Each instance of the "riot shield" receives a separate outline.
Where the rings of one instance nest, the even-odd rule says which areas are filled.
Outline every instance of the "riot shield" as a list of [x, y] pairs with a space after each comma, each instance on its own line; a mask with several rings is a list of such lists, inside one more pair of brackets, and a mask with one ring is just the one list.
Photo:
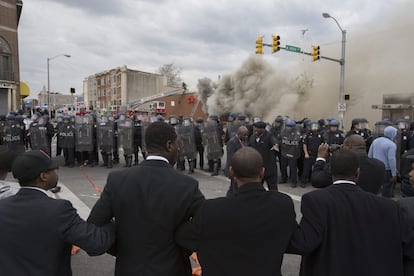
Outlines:
[[217, 131], [217, 123], [214, 121], [210, 121], [212, 122], [209, 122], [205, 125], [203, 135], [202, 133], [203, 139], [203, 143], [205, 147], [205, 150], [207, 154], [207, 159], [209, 160], [213, 160], [218, 159], [222, 157], [223, 153], [222, 145], [220, 140], [221, 140]]
[[126, 119], [120, 120], [118, 122], [118, 143], [119, 147], [123, 149], [125, 155], [130, 155], [133, 153], [134, 129], [133, 121], [125, 118]]
[[25, 152], [24, 139], [21, 126], [17, 123], [13, 122], [6, 122], [3, 128], [3, 132], [1, 144], [7, 145], [10, 150], [16, 153], [21, 153]]
[[93, 145], [93, 130], [94, 124], [92, 116], [88, 115], [84, 115], [86, 116], [80, 116], [76, 117], [75, 126], [76, 131], [77, 135], [75, 136], [76, 140], [76, 145], [75, 147], [76, 151], [81, 152], [92, 152], [94, 148]]
[[114, 143], [114, 133], [115, 135], [114, 123], [113, 121], [109, 121], [101, 118], [98, 123], [98, 134], [97, 136], [99, 149], [104, 152], [111, 152], [113, 151]]
[[32, 150], [41, 150], [45, 152], [50, 156], [48, 141], [47, 133], [47, 129], [45, 125], [38, 123], [33, 123], [30, 127], [30, 141]]
[[195, 158], [196, 152], [195, 138], [194, 129], [193, 125], [183, 126], [185, 125], [178, 125], [177, 128], [178, 143], [179, 149], [179, 157], [186, 157], [190, 159], [191, 159]]
[[301, 139], [301, 135], [299, 131], [297, 130], [289, 130], [286, 128], [282, 131], [281, 136], [281, 154], [283, 157], [290, 158], [298, 159], [300, 157], [301, 153], [301, 149], [300, 145]]

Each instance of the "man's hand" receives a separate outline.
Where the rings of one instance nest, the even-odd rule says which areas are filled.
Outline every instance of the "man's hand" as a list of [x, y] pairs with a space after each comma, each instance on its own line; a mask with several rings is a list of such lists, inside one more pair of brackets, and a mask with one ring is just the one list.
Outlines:
[[72, 245], [71, 252], [72, 257], [73, 256], [79, 253], [80, 249], [80, 248], [74, 245]]
[[319, 158], [323, 158], [325, 159], [329, 157], [329, 153], [328, 148], [329, 150], [329, 145], [326, 143], [322, 143], [318, 148], [318, 152], [317, 157]]

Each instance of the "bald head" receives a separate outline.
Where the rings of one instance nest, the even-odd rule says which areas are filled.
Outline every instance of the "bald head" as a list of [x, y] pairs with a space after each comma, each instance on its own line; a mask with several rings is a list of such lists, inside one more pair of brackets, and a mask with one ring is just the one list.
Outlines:
[[364, 138], [359, 135], [355, 134], [349, 136], [344, 140], [343, 147], [349, 149], [350, 149], [354, 151], [366, 151], [366, 143], [364, 139]]
[[248, 131], [247, 127], [243, 126], [240, 126], [237, 131], [237, 135], [240, 140], [242, 141], [246, 141], [248, 138], [249, 131]]
[[263, 159], [258, 151], [251, 147], [244, 147], [235, 152], [231, 160], [230, 166], [230, 172], [232, 176], [236, 181], [239, 186], [249, 182], [261, 182], [262, 177], [264, 172], [263, 163]]

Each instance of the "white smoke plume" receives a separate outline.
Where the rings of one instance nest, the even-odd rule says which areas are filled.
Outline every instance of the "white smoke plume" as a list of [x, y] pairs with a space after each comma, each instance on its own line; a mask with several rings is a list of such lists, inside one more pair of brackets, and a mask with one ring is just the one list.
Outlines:
[[200, 98], [208, 113], [218, 115], [229, 112], [245, 113], [261, 117], [265, 121], [272, 122], [276, 115], [287, 115], [293, 117], [297, 116], [297, 104], [301, 99], [305, 99], [307, 93], [312, 86], [313, 82], [306, 74], [302, 74], [296, 77], [289, 76], [287, 72], [279, 71], [274, 68], [260, 57], [251, 55], [234, 74], [224, 76], [220, 79], [215, 89], [212, 81], [208, 79], [199, 79], [198, 90]]

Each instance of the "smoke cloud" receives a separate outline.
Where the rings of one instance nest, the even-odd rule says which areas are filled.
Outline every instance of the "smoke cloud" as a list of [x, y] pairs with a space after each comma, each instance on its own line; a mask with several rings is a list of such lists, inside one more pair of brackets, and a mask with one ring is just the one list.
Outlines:
[[293, 78], [286, 72], [277, 70], [259, 56], [251, 55], [234, 74], [226, 75], [221, 78], [215, 88], [212, 81], [208, 79], [203, 79], [199, 80], [198, 88], [200, 99], [203, 103], [208, 113], [218, 115], [228, 112], [233, 112], [244, 113], [259, 116], [266, 121], [273, 121], [275, 114], [287, 115], [293, 117], [297, 115], [296, 105], [302, 99], [306, 99], [306, 94], [312, 86], [313, 81], [305, 74]]

